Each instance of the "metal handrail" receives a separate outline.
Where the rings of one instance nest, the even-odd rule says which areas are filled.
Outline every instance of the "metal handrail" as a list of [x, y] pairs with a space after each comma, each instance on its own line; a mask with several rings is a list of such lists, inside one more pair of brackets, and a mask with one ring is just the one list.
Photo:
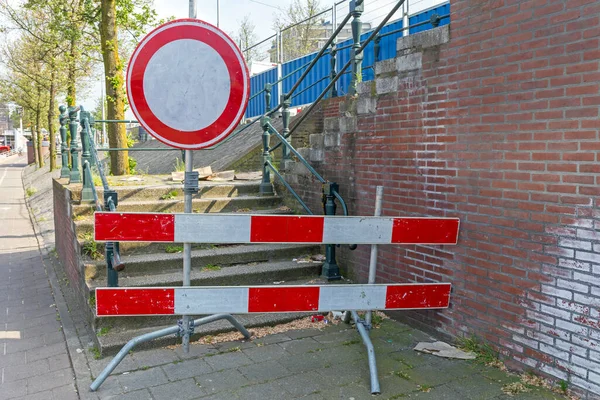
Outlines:
[[274, 135], [302, 162], [305, 166], [322, 184], [327, 182], [298, 152], [272, 125], [270, 122], [266, 122], [266, 126], [270, 133]]
[[315, 214], [312, 211], [305, 203], [289, 184], [287, 182], [284, 178], [272, 164], [270, 161], [266, 161], [264, 165], [270, 168], [281, 181], [282, 183], [295, 198], [305, 210], [308, 214], [313, 215]]

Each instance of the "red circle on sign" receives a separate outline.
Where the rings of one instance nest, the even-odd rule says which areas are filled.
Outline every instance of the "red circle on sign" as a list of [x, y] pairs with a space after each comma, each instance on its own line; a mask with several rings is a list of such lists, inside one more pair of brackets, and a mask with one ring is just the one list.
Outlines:
[[[238, 47], [226, 34], [214, 26], [203, 21], [191, 19], [180, 19], [163, 24], [148, 34], [137, 46], [131, 57], [127, 73], [127, 94], [132, 111], [142, 126], [155, 138], [172, 147], [194, 150], [209, 147], [223, 140], [236, 128], [244, 113], [248, 102], [250, 89], [248, 68]], [[180, 40], [188, 40], [200, 42], [214, 50], [222, 60], [229, 76], [229, 94], [221, 114], [217, 116], [208, 115], [208, 120], [215, 119], [208, 126], [193, 130], [186, 130], [170, 125], [159, 118], [148, 103], [177, 101], [177, 97], [165, 95], [160, 98], [147, 98], [148, 92], [145, 88], [147, 67], [157, 52], [166, 46]], [[215, 90], [213, 81], [205, 80], [202, 84], [202, 89]], [[182, 59], [193, 55], [179, 53]], [[194, 104], [185, 103], [182, 107], [194, 107]], [[174, 59], [173, 63], [176, 67], [178, 60]], [[169, 119], [174, 118], [171, 113]], [[201, 113], [207, 110], [198, 110]]]

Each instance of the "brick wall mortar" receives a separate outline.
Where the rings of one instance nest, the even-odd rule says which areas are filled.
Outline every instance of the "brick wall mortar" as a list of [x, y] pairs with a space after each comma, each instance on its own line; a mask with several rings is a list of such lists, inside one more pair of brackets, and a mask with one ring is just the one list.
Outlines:
[[[422, 69], [397, 72], [396, 90], [382, 95], [366, 89], [356, 98], [329, 99], [321, 105], [327, 134], [339, 134], [339, 142], [323, 147], [323, 160], [313, 164], [328, 180], [337, 181], [353, 215], [373, 215], [375, 186], [385, 185], [383, 215], [417, 215], [459, 217], [462, 224], [457, 247], [405, 246], [380, 246], [378, 282], [453, 282], [452, 306], [448, 311], [407, 313], [412, 320], [454, 337], [475, 334], [494, 344], [518, 368], [532, 368], [559, 379], [565, 379], [592, 395], [600, 395], [596, 372], [600, 367], [600, 212], [597, 196], [600, 192], [600, 118], [600, 4], [590, 0], [471, 1], [457, 0], [451, 3], [450, 42], [423, 46], [399, 47], [399, 56], [419, 52]], [[366, 280], [369, 246], [361, 246], [354, 252], [342, 249], [339, 259], [347, 274], [362, 282]], [[305, 175], [294, 175], [295, 187], [310, 204], [320, 204], [320, 186]], [[341, 120], [355, 117], [356, 129], [341, 132]], [[389, 62], [380, 68], [389, 79]], [[414, 34], [410, 43], [420, 40]]]

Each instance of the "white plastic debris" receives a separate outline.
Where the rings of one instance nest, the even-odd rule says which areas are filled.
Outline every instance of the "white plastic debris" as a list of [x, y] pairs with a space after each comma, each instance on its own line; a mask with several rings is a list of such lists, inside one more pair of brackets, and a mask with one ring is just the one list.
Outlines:
[[466, 352], [462, 350], [456, 348], [444, 342], [437, 341], [432, 343], [424, 342], [419, 342], [413, 350], [435, 355], [441, 357], [448, 358], [469, 360], [477, 358], [475, 354], [471, 352]]

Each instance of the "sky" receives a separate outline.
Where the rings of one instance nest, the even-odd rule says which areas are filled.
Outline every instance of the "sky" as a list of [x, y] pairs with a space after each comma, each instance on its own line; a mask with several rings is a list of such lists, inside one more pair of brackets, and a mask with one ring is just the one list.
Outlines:
[[[208, 22], [217, 25], [217, 2], [219, 6], [219, 27], [228, 34], [233, 35], [237, 32], [239, 24], [245, 16], [249, 16], [250, 21], [255, 25], [255, 32], [259, 42], [274, 34], [273, 26], [274, 14], [278, 13], [280, 9], [286, 9], [294, 0], [196, 0], [197, 6], [197, 18]], [[189, 14], [189, 0], [154, 0], [154, 5], [159, 18], [166, 18], [172, 16], [179, 18], [187, 18]], [[374, 26], [383, 19], [398, 0], [365, 0], [365, 10], [361, 19], [365, 22], [369, 22]], [[92, 83], [84, 95], [79, 97], [82, 104], [88, 109], [94, 109], [101, 95], [101, 72], [96, 80], [92, 79]], [[446, 0], [409, 0], [409, 13], [411, 14], [448, 1]], [[337, 0], [337, 12], [339, 21], [349, 10], [349, 1]], [[321, 0], [320, 5], [329, 8], [334, 4], [334, 0]], [[322, 18], [331, 22], [331, 14], [327, 13]], [[270, 47], [270, 43], [266, 43], [261, 50], [265, 51]], [[133, 118], [133, 114], [129, 110], [125, 118]], [[399, 11], [393, 19], [401, 18]]]

